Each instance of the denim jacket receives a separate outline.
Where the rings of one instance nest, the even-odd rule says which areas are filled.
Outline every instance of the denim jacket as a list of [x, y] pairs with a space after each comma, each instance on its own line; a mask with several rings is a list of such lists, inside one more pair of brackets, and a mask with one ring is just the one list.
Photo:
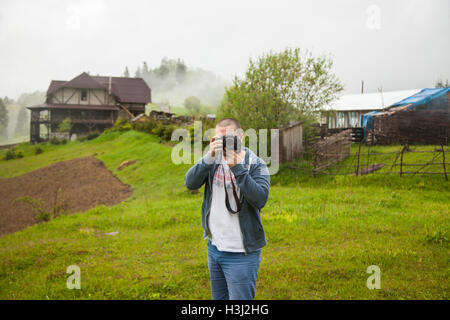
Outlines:
[[[239, 213], [239, 222], [241, 229], [245, 254], [255, 251], [263, 247], [267, 244], [264, 231], [261, 220], [260, 211], [265, 205], [268, 199], [270, 184], [270, 175], [266, 163], [248, 148], [242, 147], [246, 152], [244, 161], [235, 165], [230, 168], [234, 175], [238, 186], [240, 190], [240, 199], [243, 207]], [[203, 239], [211, 235], [207, 222], [211, 207], [213, 177], [218, 164], [209, 152], [192, 167], [187, 172], [185, 176], [185, 184], [188, 189], [194, 190], [198, 189], [205, 184], [201, 215], [204, 232]]]

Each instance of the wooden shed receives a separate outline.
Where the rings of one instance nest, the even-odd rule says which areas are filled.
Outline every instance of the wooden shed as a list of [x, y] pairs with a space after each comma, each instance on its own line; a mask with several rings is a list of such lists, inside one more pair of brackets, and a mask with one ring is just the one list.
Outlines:
[[299, 121], [278, 128], [279, 130], [279, 159], [280, 163], [296, 160], [302, 157], [304, 149], [303, 142], [303, 121]]

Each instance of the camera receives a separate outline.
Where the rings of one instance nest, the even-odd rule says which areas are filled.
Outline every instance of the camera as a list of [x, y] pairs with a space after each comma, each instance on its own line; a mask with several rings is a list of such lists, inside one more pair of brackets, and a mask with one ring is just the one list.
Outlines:
[[226, 148], [232, 149], [233, 150], [237, 152], [240, 152], [241, 150], [241, 142], [238, 136], [234, 135], [226, 135], [222, 137], [223, 141], [223, 153], [225, 156], [226, 152]]

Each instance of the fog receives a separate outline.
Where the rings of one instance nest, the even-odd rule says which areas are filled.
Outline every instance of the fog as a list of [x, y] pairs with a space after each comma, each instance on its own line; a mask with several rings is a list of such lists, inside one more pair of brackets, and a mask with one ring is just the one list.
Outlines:
[[229, 80], [235, 75], [243, 75], [249, 59], [269, 50], [280, 50], [287, 46], [305, 47], [319, 53], [329, 53], [334, 57], [336, 73], [346, 85], [346, 93], [359, 92], [361, 80], [365, 80], [366, 91], [375, 92], [381, 85], [385, 91], [432, 86], [438, 77], [450, 79], [450, 69], [448, 31], [450, 27], [450, 0], [420, 1], [416, 0], [384, 1], [371, 0], [316, 1], [141, 1], [93, 0], [77, 1], [43, 0], [38, 1], [2, 0], [0, 4], [0, 95], [16, 98], [23, 92], [46, 90], [51, 79], [70, 79], [83, 71], [89, 71], [93, 74], [120, 76], [127, 65], [132, 72], [145, 60], [151, 68], [157, 66], [163, 57], [182, 58], [188, 66], [208, 70]]
[[[203, 69], [215, 76], [218, 84], [231, 82], [234, 75], [243, 76], [249, 60], [271, 50], [278, 51], [288, 46], [306, 48], [317, 54], [328, 54], [334, 59], [334, 70], [345, 86], [345, 93], [359, 93], [363, 79], [365, 92], [400, 90], [415, 88], [433, 87], [438, 79], [450, 79], [450, 68], [448, 30], [450, 30], [450, 0], [399, 0], [395, 1], [367, 0], [263, 1], [209, 1], [203, 0], [181, 1], [89, 0], [73, 1], [51, 0], [30, 1], [20, 0], [1, 0], [0, 5], [0, 96], [16, 99], [24, 92], [46, 91], [51, 80], [69, 80], [84, 71], [107, 76], [122, 76], [126, 65], [132, 76], [144, 60], [150, 68], [157, 68], [164, 57], [183, 60], [190, 70]], [[191, 94], [189, 89], [174, 97], [164, 92], [153, 90], [153, 97], [180, 105], [184, 95]], [[198, 86], [191, 91], [209, 93], [208, 81], [198, 81]], [[220, 100], [223, 91], [216, 89], [217, 95], [209, 99], [208, 104]]]

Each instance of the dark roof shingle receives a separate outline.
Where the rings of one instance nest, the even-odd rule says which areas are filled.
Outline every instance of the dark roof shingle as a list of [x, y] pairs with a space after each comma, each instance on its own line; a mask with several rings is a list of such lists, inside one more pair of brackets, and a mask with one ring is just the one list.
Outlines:
[[110, 80], [111, 78], [111, 92], [121, 103], [147, 103], [151, 102], [151, 90], [145, 81], [141, 78], [110, 77], [104, 76], [91, 76], [84, 72], [70, 81], [52, 80], [47, 91], [47, 95], [51, 94], [62, 87], [71, 88], [103, 89], [109, 90]]

